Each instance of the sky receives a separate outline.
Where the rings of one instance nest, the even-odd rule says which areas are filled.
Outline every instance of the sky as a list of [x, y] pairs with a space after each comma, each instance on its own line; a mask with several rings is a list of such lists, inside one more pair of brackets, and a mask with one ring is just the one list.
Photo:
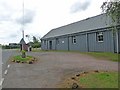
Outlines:
[[[59, 27], [75, 22], [94, 16], [98, 15], [102, 13], [101, 7], [102, 3], [106, 1], [107, 0], [4, 0], [0, 0], [0, 44], [4, 44], [15, 43], [19, 43], [22, 37], [23, 23], [23, 15], [24, 17], [24, 35], [29, 35], [29, 38], [25, 37], [24, 37], [26, 42], [32, 41], [32, 37], [35, 36], [39, 39], [42, 37], [51, 30], [55, 28]], [[24, 1], [24, 16], [23, 13], [23, 1]]]

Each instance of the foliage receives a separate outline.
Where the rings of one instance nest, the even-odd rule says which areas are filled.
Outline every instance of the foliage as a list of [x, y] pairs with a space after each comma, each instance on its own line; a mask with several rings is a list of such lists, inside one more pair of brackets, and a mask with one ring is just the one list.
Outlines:
[[120, 23], [120, 0], [110, 0], [108, 3], [108, 1], [103, 3], [103, 5], [101, 7], [103, 12], [107, 13], [107, 15], [109, 15], [112, 19], [113, 23]]
[[33, 37], [33, 42], [29, 42], [29, 46], [30, 45], [34, 48], [39, 48], [41, 45], [40, 41], [34, 36]]
[[22, 53], [26, 53], [26, 51], [24, 50], [22, 50]]
[[2, 45], [2, 49], [10, 49], [10, 46], [6, 45]]
[[41, 46], [40, 43], [40, 42], [36, 43], [35, 43], [31, 46], [34, 48], [39, 48]]
[[34, 36], [33, 37], [33, 43], [38, 43], [39, 40]]
[[14, 46], [6, 45], [2, 45], [2, 49], [17, 49], [21, 47], [18, 45]]
[[22, 50], [22, 58], [26, 58], [26, 51], [24, 50]]

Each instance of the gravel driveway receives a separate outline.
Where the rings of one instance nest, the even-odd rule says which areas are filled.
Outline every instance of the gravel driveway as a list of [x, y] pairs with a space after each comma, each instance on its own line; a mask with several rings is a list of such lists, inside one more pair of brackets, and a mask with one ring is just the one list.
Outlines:
[[57, 84], [60, 84], [58, 83], [62, 81], [65, 76], [70, 76], [76, 73], [84, 71], [97, 70], [118, 71], [118, 63], [116, 62], [101, 60], [97, 60], [94, 58], [90, 56], [85, 55], [77, 53], [65, 52], [32, 52], [28, 54], [34, 56], [39, 60], [35, 63], [30, 65], [28, 64], [23, 64], [11, 63], [10, 62], [11, 66], [9, 69], [8, 74], [5, 78], [4, 85], [3, 83], [3, 88], [53, 88], [57, 87]]

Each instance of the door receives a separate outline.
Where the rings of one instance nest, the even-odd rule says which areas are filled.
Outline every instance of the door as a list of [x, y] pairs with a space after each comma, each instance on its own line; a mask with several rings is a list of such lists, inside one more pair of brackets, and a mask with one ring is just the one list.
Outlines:
[[49, 49], [52, 50], [52, 41], [49, 41]]

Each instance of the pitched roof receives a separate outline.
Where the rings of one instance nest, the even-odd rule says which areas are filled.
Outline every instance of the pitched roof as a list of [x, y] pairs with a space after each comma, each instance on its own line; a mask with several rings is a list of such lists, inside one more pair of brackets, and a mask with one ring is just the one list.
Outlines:
[[20, 40], [20, 44], [26, 44], [26, 43], [23, 38]]
[[105, 14], [101, 14], [99, 15], [85, 19], [77, 22], [66, 25], [55, 29], [53, 29], [46, 34], [46, 35], [41, 38], [43, 39], [53, 37], [64, 35], [69, 34], [81, 32], [85, 31], [94, 30], [95, 29], [109, 27], [112, 23], [112, 21], [110, 17]]

